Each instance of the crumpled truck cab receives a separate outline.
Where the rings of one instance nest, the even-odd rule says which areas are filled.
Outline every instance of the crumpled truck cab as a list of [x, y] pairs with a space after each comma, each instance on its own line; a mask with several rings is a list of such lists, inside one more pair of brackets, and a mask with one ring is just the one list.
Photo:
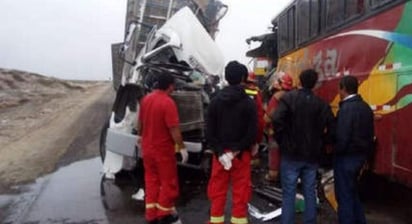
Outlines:
[[[213, 78], [222, 76], [224, 65], [224, 57], [214, 41], [193, 13], [187, 6], [177, 12], [160, 28], [153, 27], [152, 31], [148, 34], [146, 43], [131, 65], [129, 70], [123, 71], [121, 84], [118, 88], [110, 119], [102, 130], [100, 146], [101, 154], [104, 163], [103, 167], [106, 177], [114, 177], [114, 174], [123, 169], [129, 170], [134, 168], [141, 155], [141, 148], [137, 143], [136, 126], [139, 103], [143, 96], [152, 91], [158, 74], [164, 72], [168, 72], [174, 76], [176, 81], [176, 87], [172, 96], [178, 107], [180, 126], [185, 143], [190, 155], [188, 163], [183, 165], [195, 168], [201, 168], [203, 156], [207, 147], [205, 140], [205, 118], [207, 109], [213, 89]], [[131, 50], [126, 45], [125, 50]], [[133, 39], [133, 35], [129, 38]]]

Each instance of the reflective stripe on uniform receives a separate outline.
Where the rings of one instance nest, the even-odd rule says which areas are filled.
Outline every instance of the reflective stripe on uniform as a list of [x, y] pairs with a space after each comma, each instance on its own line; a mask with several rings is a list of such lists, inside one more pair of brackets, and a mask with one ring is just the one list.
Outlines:
[[146, 209], [149, 209], [156, 208], [156, 203], [149, 203], [145, 205]]
[[249, 95], [257, 95], [258, 93], [258, 91], [257, 90], [245, 89], [246, 94]]
[[161, 206], [160, 204], [156, 204], [156, 206], [159, 210], [166, 211], [175, 211], [175, 207], [169, 207], [169, 208]]
[[220, 217], [212, 216], [210, 218], [210, 223], [223, 223], [224, 221], [224, 216], [218, 216]]
[[243, 217], [243, 218], [232, 217], [231, 219], [231, 223], [236, 224], [247, 224], [248, 222], [247, 218]]

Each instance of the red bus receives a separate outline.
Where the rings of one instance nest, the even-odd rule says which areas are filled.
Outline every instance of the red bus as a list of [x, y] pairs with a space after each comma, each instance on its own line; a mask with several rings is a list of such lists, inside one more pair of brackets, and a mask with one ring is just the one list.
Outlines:
[[376, 116], [375, 129], [377, 144], [373, 167], [374, 172], [406, 185], [412, 188], [412, 15], [412, 0], [295, 0], [272, 21], [277, 39], [277, 46], [278, 54], [276, 70], [293, 74], [295, 82], [300, 71], [307, 68], [314, 68], [320, 73], [320, 79], [316, 90], [319, 95], [330, 103], [336, 112], [338, 105], [339, 99], [338, 92], [338, 83], [341, 77], [349, 74], [357, 77], [360, 81], [360, 87], [359, 92], [372, 108]]

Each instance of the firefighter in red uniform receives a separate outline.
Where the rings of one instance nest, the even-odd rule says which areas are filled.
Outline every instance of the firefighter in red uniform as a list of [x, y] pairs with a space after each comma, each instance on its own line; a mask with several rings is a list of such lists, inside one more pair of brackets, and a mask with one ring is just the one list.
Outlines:
[[145, 175], [145, 186], [146, 192], [145, 205], [146, 209], [145, 216], [147, 223], [152, 224], [164, 224], [181, 223], [174, 206], [175, 201], [179, 194], [178, 189], [177, 164], [175, 153], [177, 148], [182, 158], [182, 163], [186, 162], [188, 158], [188, 154], [183, 143], [181, 133], [179, 127], [179, 119], [176, 104], [169, 95], [174, 89], [174, 77], [166, 73], [161, 73], [157, 78], [157, 89], [147, 95], [141, 100], [137, 128], [142, 137], [143, 162]]
[[208, 187], [208, 196], [211, 202], [210, 218], [209, 224], [223, 224], [226, 198], [230, 183], [232, 183], [232, 211], [231, 224], [247, 224], [248, 205], [251, 195], [251, 170], [250, 165], [251, 157], [251, 153], [250, 149], [256, 140], [257, 124], [257, 117], [256, 106], [253, 100], [246, 94], [241, 82], [243, 77], [247, 75], [247, 68], [243, 65], [235, 61], [231, 61], [225, 68], [225, 78], [230, 85], [222, 89], [212, 100], [208, 112], [206, 137], [211, 146], [214, 153], [212, 164], [212, 171]]
[[243, 78], [242, 84], [244, 87], [246, 93], [249, 97], [253, 99], [256, 105], [257, 115], [258, 127], [257, 132], [256, 141], [252, 148], [252, 156], [255, 156], [257, 154], [259, 146], [263, 138], [264, 128], [265, 125], [264, 116], [263, 102], [261, 92], [259, 88], [256, 84], [256, 76], [254, 72], [250, 72], [248, 75]]
[[267, 106], [266, 113], [264, 118], [267, 128], [267, 132], [269, 137], [268, 142], [269, 149], [268, 164], [269, 169], [267, 174], [265, 175], [265, 179], [269, 181], [276, 182], [279, 178], [280, 154], [279, 146], [275, 140], [273, 136], [274, 134], [272, 122], [272, 117], [277, 107], [281, 97], [288, 91], [293, 90], [293, 79], [288, 73], [280, 72], [274, 75], [278, 76], [277, 77], [272, 86], [276, 92], [272, 96]]

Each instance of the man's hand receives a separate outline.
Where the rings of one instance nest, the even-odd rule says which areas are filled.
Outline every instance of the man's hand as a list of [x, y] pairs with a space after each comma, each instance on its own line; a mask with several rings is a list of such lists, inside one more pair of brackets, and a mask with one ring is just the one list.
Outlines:
[[232, 166], [232, 161], [234, 157], [233, 153], [231, 152], [227, 152], [225, 153], [219, 157], [219, 162], [221, 163], [225, 170], [230, 170]]
[[177, 153], [178, 161], [182, 163], [187, 163], [189, 156], [188, 152], [186, 148], [181, 148]]
[[259, 145], [260, 144], [256, 143], [251, 147], [251, 153], [252, 157], [254, 157], [258, 154], [259, 150]]

